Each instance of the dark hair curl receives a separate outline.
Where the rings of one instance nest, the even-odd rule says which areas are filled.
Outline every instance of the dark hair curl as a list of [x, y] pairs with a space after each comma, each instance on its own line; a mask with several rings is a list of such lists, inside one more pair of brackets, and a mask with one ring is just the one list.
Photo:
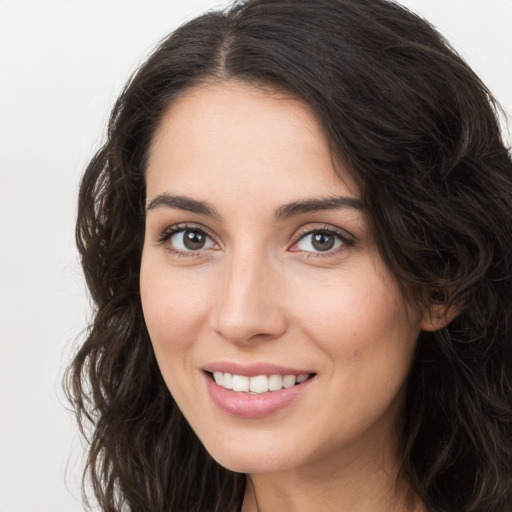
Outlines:
[[160, 375], [142, 315], [139, 292], [139, 271], [144, 230], [145, 162], [153, 134], [171, 101], [195, 84], [213, 80], [235, 80], [287, 90], [312, 106], [336, 149], [345, 158], [361, 191], [364, 210], [384, 261], [412, 301], [439, 309], [455, 307], [461, 312], [448, 326], [434, 332], [422, 332], [408, 382], [404, 419], [400, 434], [403, 452], [402, 470], [427, 507], [436, 512], [504, 512], [511, 510], [512, 482], [512, 161], [502, 141], [496, 117], [497, 106], [488, 90], [441, 36], [423, 19], [387, 0], [249, 0], [190, 21], [166, 38], [129, 82], [113, 108], [106, 141], [86, 169], [80, 191], [76, 237], [87, 283], [95, 306], [92, 324], [67, 373], [67, 390], [90, 445], [87, 468], [96, 498], [103, 511], [239, 511], [245, 487], [245, 476], [227, 471], [211, 459], [181, 414]]

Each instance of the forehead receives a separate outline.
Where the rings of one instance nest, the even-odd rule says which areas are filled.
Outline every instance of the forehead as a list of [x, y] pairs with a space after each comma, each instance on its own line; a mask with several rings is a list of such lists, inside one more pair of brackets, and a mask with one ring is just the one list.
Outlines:
[[334, 154], [331, 144], [312, 109], [303, 101], [285, 93], [235, 82], [205, 83], [190, 89], [172, 103], [165, 114], [155, 134], [150, 150], [147, 169], [148, 197], [163, 190], [180, 188], [179, 192], [196, 195], [223, 193], [227, 186], [233, 194], [253, 195], [259, 191], [269, 194], [268, 185], [273, 184], [276, 192], [302, 196], [325, 195], [330, 189], [357, 197], [358, 192], [340, 157]]

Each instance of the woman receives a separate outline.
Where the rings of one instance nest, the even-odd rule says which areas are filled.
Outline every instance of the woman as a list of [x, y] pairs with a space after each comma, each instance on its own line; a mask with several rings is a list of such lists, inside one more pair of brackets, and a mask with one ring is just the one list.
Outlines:
[[510, 511], [512, 479], [511, 307], [512, 291], [512, 162], [500, 138], [492, 97], [474, 74], [430, 25], [395, 4], [380, 0], [250, 0], [190, 21], [165, 40], [130, 81], [113, 109], [107, 141], [85, 171], [80, 193], [77, 240], [89, 289], [96, 306], [93, 323], [70, 368], [68, 389], [83, 429], [90, 423], [88, 471], [101, 510], [204, 511], [334, 510], [339, 511]]

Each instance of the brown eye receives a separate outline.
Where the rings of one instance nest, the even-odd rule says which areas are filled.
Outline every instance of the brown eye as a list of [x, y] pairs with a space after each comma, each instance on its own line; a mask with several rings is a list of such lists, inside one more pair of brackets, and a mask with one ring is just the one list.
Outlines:
[[314, 248], [319, 251], [325, 251], [329, 250], [333, 248], [335, 242], [335, 238], [332, 234], [326, 233], [317, 233], [312, 236], [311, 243]]
[[168, 241], [174, 250], [183, 252], [198, 251], [215, 247], [215, 244], [211, 238], [204, 232], [198, 229], [182, 229], [173, 233], [172, 236], [168, 237]]
[[203, 248], [205, 244], [206, 240], [206, 235], [203, 233], [195, 231], [185, 231], [183, 235], [183, 243], [186, 248], [190, 250], [198, 250]]
[[295, 245], [296, 250], [313, 253], [321, 253], [332, 252], [346, 244], [350, 245], [350, 241], [341, 234], [333, 231], [325, 230], [316, 230], [305, 234], [298, 241]]

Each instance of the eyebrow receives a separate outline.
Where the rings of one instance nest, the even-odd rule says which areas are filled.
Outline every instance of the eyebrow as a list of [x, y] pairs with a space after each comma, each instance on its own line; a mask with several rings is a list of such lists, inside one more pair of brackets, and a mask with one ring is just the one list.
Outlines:
[[186, 196], [172, 195], [167, 193], [163, 193], [154, 197], [146, 208], [146, 212], [157, 208], [163, 206], [170, 208], [175, 208], [192, 212], [210, 217], [219, 217], [218, 213], [214, 207], [205, 202], [193, 199]]
[[360, 199], [349, 197], [342, 196], [338, 197], [332, 197], [313, 199], [295, 201], [284, 205], [278, 208], [274, 215], [276, 220], [281, 221], [285, 220], [291, 217], [307, 213], [326, 210], [345, 209], [352, 209], [360, 211], [362, 210], [362, 205]]
[[[351, 209], [361, 211], [362, 205], [359, 199], [350, 197], [340, 196], [335, 197], [317, 198], [295, 201], [282, 205], [275, 211], [274, 215], [275, 221], [283, 221], [292, 217], [308, 213], [319, 211], [341, 209]], [[167, 193], [163, 193], [154, 197], [146, 208], [146, 212], [163, 206], [166, 207], [179, 209], [215, 218], [219, 218], [220, 216], [215, 208], [211, 205], [205, 202], [193, 199], [186, 196], [174, 195]]]

